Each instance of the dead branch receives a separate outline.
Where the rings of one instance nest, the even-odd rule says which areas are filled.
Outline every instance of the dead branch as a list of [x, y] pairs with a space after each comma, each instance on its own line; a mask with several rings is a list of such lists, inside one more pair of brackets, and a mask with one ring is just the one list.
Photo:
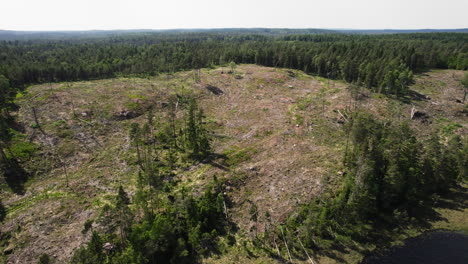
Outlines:
[[343, 118], [347, 123], [348, 119], [339, 111], [341, 110], [337, 110], [337, 112], [342, 116], [340, 117], [344, 117]]
[[283, 240], [287, 250], [290, 262], [292, 262], [292, 259], [291, 254], [289, 250], [288, 243], [287, 245], [286, 239], [284, 235], [284, 233], [281, 225], [280, 228], [282, 234]]
[[316, 264], [315, 263], [311, 257], [306, 250], [300, 238], [298, 236], [298, 240], [302, 248], [306, 254], [309, 260], [312, 264]]
[[36, 126], [41, 132], [44, 136], [48, 136], [47, 135], [43, 130], [39, 123], [37, 116], [36, 109], [35, 107], [32, 107], [32, 110], [33, 116]]
[[277, 249], [277, 253], [280, 258], [282, 258], [279, 248], [276, 242], [276, 240], [273, 236], [273, 241], [275, 245], [276, 251]]
[[415, 111], [416, 113], [416, 109], [413, 105], [412, 107], [410, 116], [410, 120], [412, 120], [414, 117]]

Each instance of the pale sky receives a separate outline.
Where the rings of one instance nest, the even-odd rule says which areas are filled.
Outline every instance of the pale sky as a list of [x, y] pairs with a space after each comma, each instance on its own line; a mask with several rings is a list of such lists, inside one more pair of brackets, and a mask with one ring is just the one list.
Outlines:
[[468, 0], [282, 0], [155, 0], [0, 0], [0, 29], [9, 30], [80, 30], [103, 29], [163, 29], [186, 28], [248, 28], [257, 27], [280, 28], [330, 28], [381, 29], [468, 28]]

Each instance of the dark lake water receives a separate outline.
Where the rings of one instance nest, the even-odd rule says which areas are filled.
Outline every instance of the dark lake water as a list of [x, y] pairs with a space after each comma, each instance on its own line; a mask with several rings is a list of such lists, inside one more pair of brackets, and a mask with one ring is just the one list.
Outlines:
[[468, 235], [454, 232], [442, 231], [434, 231], [405, 241], [405, 245], [393, 247], [387, 250], [373, 254], [365, 258], [361, 264], [468, 264]]

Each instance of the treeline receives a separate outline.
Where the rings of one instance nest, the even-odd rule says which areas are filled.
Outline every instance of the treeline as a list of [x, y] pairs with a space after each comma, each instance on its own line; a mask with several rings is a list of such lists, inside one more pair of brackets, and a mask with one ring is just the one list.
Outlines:
[[[172, 96], [169, 102], [167, 115], [164, 116], [165, 122], [161, 122], [151, 111], [148, 115], [147, 120], [143, 125], [136, 123], [132, 124], [129, 134], [135, 155], [134, 164], [139, 167], [136, 192], [132, 201], [121, 186], [111, 204], [104, 206], [97, 220], [101, 231], [92, 230], [91, 240], [87, 245], [77, 250], [72, 258], [71, 263], [81, 264], [108, 263], [196, 263], [200, 257], [217, 250], [220, 236], [228, 234], [229, 226], [224, 184], [215, 177], [204, 190], [195, 195], [184, 187], [177, 184], [173, 178], [177, 169], [201, 160], [208, 161], [211, 154], [209, 136], [203, 121], [203, 111], [198, 107], [194, 98], [181, 96]], [[85, 225], [83, 233], [89, 232], [93, 223], [88, 221]]]
[[391, 228], [421, 220], [432, 206], [437, 196], [444, 194], [457, 183], [468, 179], [468, 142], [463, 142], [459, 136], [439, 136], [437, 132], [428, 140], [417, 140], [414, 133], [407, 123], [384, 123], [365, 113], [356, 113], [348, 126], [349, 143], [344, 160], [346, 170], [343, 187], [328, 198], [318, 199], [303, 207], [296, 217], [289, 220], [288, 225], [289, 230], [296, 230], [299, 239], [309, 248], [318, 249], [327, 243], [323, 240], [358, 241], [367, 241], [377, 228]]
[[222, 65], [232, 61], [236, 63], [250, 63], [269, 66], [299, 69], [311, 74], [361, 84], [379, 92], [398, 94], [403, 94], [412, 79], [412, 72], [433, 68], [468, 69], [468, 34], [446, 33], [385, 35], [374, 36], [329, 34], [271, 36], [259, 34], [249, 34], [245, 35], [214, 33], [156, 34], [136, 33], [116, 37], [112, 36], [102, 38], [59, 40], [0, 41], [0, 73], [8, 79], [12, 87], [18, 88], [31, 83], [83, 80], [98, 78], [106, 78], [121, 75], [148, 75]]
[[[21, 135], [14, 130], [14, 118], [10, 115], [10, 111], [13, 106], [12, 101], [15, 97], [17, 91], [10, 84], [9, 80], [0, 74], [0, 183], [6, 183], [15, 193], [20, 193], [24, 192], [22, 184], [26, 181], [28, 176], [26, 171], [22, 168], [18, 159], [28, 159], [35, 149], [35, 146], [31, 143], [24, 141]], [[2, 221], [5, 215], [5, 211], [0, 200], [0, 221]]]
[[85, 31], [22, 31], [0, 30], [0, 41], [4, 40], [8, 41], [23, 40], [50, 40], [71, 39], [75, 40], [84, 39], [97, 38], [116, 37], [132, 35], [177, 35], [200, 34], [200, 33], [209, 34], [236, 35], [247, 35], [254, 34], [261, 35], [278, 36], [296, 34], [325, 34], [338, 33], [338, 31], [321, 29], [298, 29], [276, 28], [223, 28], [221, 29], [179, 29], [157, 30], [148, 30], [142, 29], [138, 30], [107, 30]]

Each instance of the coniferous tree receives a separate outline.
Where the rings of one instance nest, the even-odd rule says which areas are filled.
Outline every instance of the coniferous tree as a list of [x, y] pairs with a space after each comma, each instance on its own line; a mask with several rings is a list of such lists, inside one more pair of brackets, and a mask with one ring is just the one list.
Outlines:
[[466, 98], [468, 95], [468, 73], [465, 73], [461, 81], [461, 83], [464, 87], [464, 93], [462, 102], [465, 103], [466, 99]]
[[0, 201], [0, 222], [1, 222], [5, 219], [6, 215], [6, 210], [1, 200]]
[[93, 231], [90, 242], [87, 245], [80, 248], [75, 252], [71, 260], [71, 264], [89, 264], [104, 263], [105, 257], [103, 250], [103, 243], [101, 238], [99, 234], [95, 231]]
[[0, 118], [8, 117], [6, 116], [7, 110], [7, 105], [13, 93], [9, 81], [4, 75], [0, 74], [0, 114], [2, 115]]
[[207, 131], [204, 124], [204, 117], [203, 110], [197, 106], [196, 100], [190, 99], [188, 107], [186, 117], [185, 137], [186, 147], [189, 152], [190, 156], [195, 159], [202, 159], [206, 157], [210, 153], [211, 149]]
[[124, 190], [122, 186], [119, 186], [118, 193], [116, 199], [114, 210], [117, 215], [116, 219], [116, 223], [118, 227], [119, 231], [120, 238], [122, 243], [126, 243], [127, 235], [130, 229], [133, 217], [132, 213], [128, 205], [130, 204], [130, 200], [127, 194]]

